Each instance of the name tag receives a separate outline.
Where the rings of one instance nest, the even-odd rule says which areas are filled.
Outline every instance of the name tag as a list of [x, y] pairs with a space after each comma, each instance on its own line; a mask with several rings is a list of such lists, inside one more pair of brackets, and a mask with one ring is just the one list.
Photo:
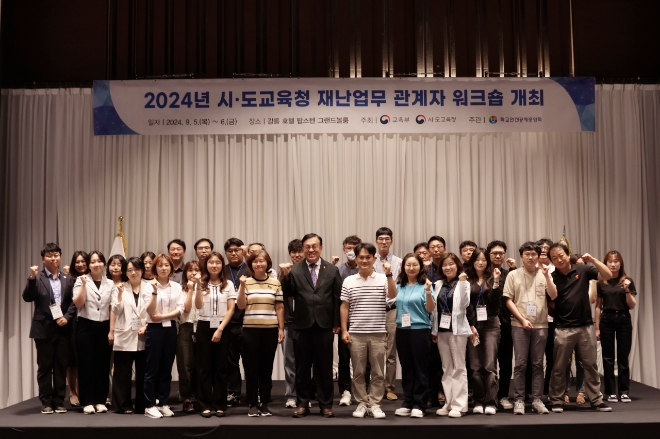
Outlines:
[[171, 320], [165, 320], [167, 321], [162, 321], [162, 326], [165, 327], [171, 327]]
[[440, 328], [446, 329], [450, 329], [451, 319], [451, 313], [442, 313], [440, 323]]
[[410, 327], [411, 325], [411, 314], [409, 313], [403, 313], [402, 316], [402, 327]]
[[487, 319], [487, 310], [486, 306], [482, 305], [481, 306], [477, 306], [477, 321], [486, 321]]
[[131, 329], [135, 331], [140, 329], [141, 325], [141, 319], [137, 318], [132, 318], [131, 323]]
[[212, 316], [210, 319], [210, 328], [218, 328], [220, 324], [221, 320], [221, 318], [217, 316]]
[[56, 304], [54, 304], [49, 306], [51, 312], [54, 320], [56, 320], [64, 316], [63, 315], [61, 308]]
[[527, 316], [534, 317], [537, 315], [536, 303], [534, 302], [528, 302], [527, 305], [527, 313], [526, 311]]

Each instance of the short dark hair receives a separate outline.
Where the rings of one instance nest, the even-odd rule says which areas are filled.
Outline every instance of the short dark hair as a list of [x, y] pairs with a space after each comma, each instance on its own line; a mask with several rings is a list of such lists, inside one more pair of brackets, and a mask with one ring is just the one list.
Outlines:
[[411, 258], [415, 258], [418, 262], [420, 266], [420, 271], [417, 277], [417, 283], [421, 284], [425, 284], [427, 277], [426, 267], [423, 262], [420, 256], [419, 256], [414, 253], [408, 253], [403, 257], [402, 262], [402, 266], [401, 271], [399, 275], [398, 282], [401, 287], [405, 287], [408, 283], [408, 277], [405, 271], [405, 266], [407, 259]]
[[153, 277], [157, 279], [158, 277], [157, 267], [159, 263], [162, 259], [165, 259], [170, 265], [170, 271], [167, 277], [171, 277], [174, 272], [174, 267], [173, 262], [170, 256], [166, 254], [159, 254], [154, 258], [153, 263], [151, 269], [151, 273]]
[[315, 237], [318, 238], [319, 242], [319, 243], [322, 247], [322, 237], [315, 233], [308, 233], [302, 237], [301, 241], [303, 244], [304, 246], [305, 241], [306, 241]]
[[[194, 245], [194, 250], [196, 251], [198, 246], [201, 242], [206, 241], [208, 242], [212, 250], [214, 249], [214, 245], [212, 241], [210, 239], [206, 238], [201, 238], [197, 240]], [[184, 251], [185, 249], [185, 244], [184, 246]]]
[[550, 247], [553, 243], [553, 241], [547, 238], [542, 238], [537, 241], [536, 242], [537, 245], [541, 246], [545, 244], [549, 245]]
[[147, 257], [151, 258], [152, 262], [156, 258], [156, 254], [153, 252], [149, 251], [145, 251], [140, 255], [140, 259], [144, 262], [144, 258], [145, 260]]
[[[570, 253], [568, 247], [564, 242], [560, 241], [552, 244], [548, 250], [548, 257], [551, 261], [551, 259], [550, 255], [553, 249], [560, 248], [564, 251], [566, 255], [570, 257]], [[540, 251], [539, 249], [539, 253], [540, 255]]]
[[265, 245], [259, 242], [253, 242], [248, 245], [248, 252], [250, 248], [250, 247], [254, 245], [258, 245], [261, 246], [262, 250], [266, 250], [266, 249]]
[[416, 253], [419, 248], [423, 247], [427, 249], [428, 251], [428, 244], [425, 242], [420, 242], [414, 246], [413, 253]]
[[288, 247], [288, 253], [299, 252], [303, 251], [302, 250], [302, 241], [299, 239], [294, 239], [289, 242]]
[[577, 254], [571, 254], [569, 260], [571, 265], [575, 265], [577, 262], [581, 257], [581, 255]]
[[[89, 268], [87, 262], [88, 258], [88, 254], [84, 251], [76, 251], [73, 255], [70, 262], [69, 267], [69, 275], [75, 279], [80, 276], [89, 272]], [[87, 270], [83, 273], [78, 273], [75, 267], [76, 262], [79, 256], [82, 256], [87, 266]]]
[[272, 266], [272, 260], [267, 251], [263, 250], [260, 251], [252, 254], [248, 257], [246, 262], [247, 264], [248, 269], [250, 273], [254, 273], [254, 272], [252, 268], [252, 264], [255, 259], [260, 256], [263, 256], [267, 263], [266, 273], [267, 273], [271, 270]]
[[537, 243], [532, 241], [527, 241], [529, 242], [526, 242], [520, 246], [519, 251], [520, 256], [522, 256], [525, 251], [535, 251], [539, 257], [541, 253], [541, 249], [540, 247]]
[[375, 256], [377, 251], [376, 247], [372, 244], [370, 243], [362, 242], [355, 247], [353, 251], [354, 251], [356, 256], [358, 256], [361, 250], [367, 250], [367, 251], [371, 256]]
[[[181, 282], [182, 288], [183, 291], [188, 292], [188, 284], [187, 286], [188, 281], [187, 274], [195, 265], [201, 274], [201, 262], [195, 260], [191, 260], [183, 266]], [[224, 260], [223, 262], [223, 270], [221, 270], [221, 274], [224, 270]]]
[[494, 240], [487, 244], [487, 247], [486, 252], [489, 256], [493, 248], [499, 246], [503, 248], [506, 253], [507, 249], [507, 246], [505, 242], [498, 240]]
[[145, 268], [144, 263], [142, 259], [137, 257], [129, 257], [127, 260], [125, 265], [122, 265], [122, 273], [124, 276], [128, 276], [127, 275], [128, 264], [132, 264], [135, 269], [138, 270], [142, 271], [143, 275]]
[[388, 237], [393, 238], [393, 233], [391, 229], [387, 227], [380, 227], [376, 232], [376, 239], [380, 236], [385, 235], [390, 236]]
[[442, 280], [446, 280], [447, 279], [442, 269], [445, 260], [452, 259], [457, 267], [457, 272], [456, 277], [461, 274], [464, 270], [463, 264], [460, 258], [453, 252], [449, 252], [444, 255], [441, 260], [438, 266], [438, 278]]
[[124, 282], [128, 281], [128, 277], [126, 275], [126, 268], [127, 262], [124, 256], [117, 254], [110, 256], [106, 265], [106, 277], [112, 281], [112, 277], [109, 271], [109, 266], [113, 261], [118, 260], [121, 265], [121, 280]]
[[167, 248], [168, 252], [169, 252], [171, 244], [175, 243], [176, 244], [180, 245], [184, 250], [185, 253], [186, 249], [186, 245], [184, 241], [180, 239], [176, 238], [178, 239], [174, 239], [168, 243]]
[[361, 244], [362, 240], [356, 235], [350, 235], [344, 239], [342, 243], [342, 247], [343, 247], [348, 244], [355, 245]]
[[244, 242], [238, 238], [232, 237], [227, 240], [224, 244], [224, 251], [226, 252], [232, 244], [238, 247], [242, 247], [244, 244]]
[[463, 248], [467, 246], [475, 247], [475, 249], [478, 247], [476, 243], [470, 240], [466, 240], [462, 242], [461, 243], [459, 246], [459, 251], [462, 251]]
[[[228, 281], [225, 275], [225, 268], [226, 264], [224, 259], [222, 255], [217, 251], [213, 251], [207, 258], [203, 258], [199, 261], [198, 266], [201, 274], [202, 282], [201, 288], [205, 291], [208, 287], [208, 282], [210, 277], [207, 266], [208, 262], [211, 258], [216, 257], [221, 261], [222, 265], [222, 269], [219, 273], [219, 278], [221, 285], [221, 289], [224, 289], [227, 285]], [[182, 277], [182, 285], [185, 281], [187, 284], [187, 277]], [[187, 275], [187, 271], [184, 267], [184, 275]]]
[[444, 238], [440, 236], [434, 235], [428, 239], [427, 243], [430, 247], [430, 243], [433, 241], [440, 241], [446, 248], [446, 243]]
[[102, 252], [97, 250], [94, 250], [89, 253], [86, 261], [89, 269], [90, 262], [93, 255], [97, 255], [99, 259], [104, 265], [105, 266], [106, 264], [107, 266], [105, 257]]
[[41, 257], [44, 258], [46, 253], [57, 252], [61, 254], [62, 252], [60, 247], [55, 243], [48, 243], [42, 248], [41, 253]]

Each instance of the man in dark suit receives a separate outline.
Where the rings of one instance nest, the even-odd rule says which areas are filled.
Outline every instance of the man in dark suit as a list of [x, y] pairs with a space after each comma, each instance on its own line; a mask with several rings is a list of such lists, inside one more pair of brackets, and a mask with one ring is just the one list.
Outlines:
[[342, 280], [337, 267], [320, 257], [322, 249], [322, 237], [311, 232], [302, 238], [305, 260], [295, 264], [282, 264], [281, 269], [283, 291], [286, 296], [294, 298], [293, 324], [294, 353], [296, 361], [296, 380], [297, 408], [292, 417], [306, 417], [309, 413], [309, 403], [315, 393], [311, 378], [312, 363], [314, 368], [314, 375], [317, 386], [316, 392], [323, 417], [335, 417], [332, 411], [333, 399], [333, 348], [334, 334], [338, 334], [340, 327], [340, 299]]
[[74, 281], [72, 277], [60, 272], [61, 249], [57, 244], [49, 243], [40, 251], [45, 270], [38, 272], [38, 266], [30, 266], [30, 275], [22, 295], [24, 302], [34, 302], [34, 313], [29, 337], [35, 340], [37, 354], [39, 398], [42, 404], [42, 413], [49, 414], [54, 412], [65, 413], [64, 401], [66, 389], [66, 377], [71, 339], [71, 326], [69, 322], [75, 314], [75, 306], [72, 299]]

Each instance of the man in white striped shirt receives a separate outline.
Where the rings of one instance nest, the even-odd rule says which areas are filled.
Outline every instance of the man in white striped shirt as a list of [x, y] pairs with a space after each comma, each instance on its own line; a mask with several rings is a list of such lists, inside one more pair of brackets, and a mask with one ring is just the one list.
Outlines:
[[[360, 243], [355, 248], [356, 257], [359, 272], [346, 278], [343, 283], [341, 295], [341, 322], [343, 342], [350, 345], [353, 373], [352, 388], [354, 398], [359, 404], [352, 416], [361, 418], [367, 415], [380, 419], [385, 418], [385, 414], [379, 406], [384, 394], [384, 367], [387, 336], [386, 327], [386, 315], [387, 277], [392, 275], [390, 263], [384, 263], [385, 274], [376, 273], [373, 268], [376, 257], [376, 247], [368, 243]], [[371, 376], [368, 394], [365, 382], [365, 370], [368, 361], [371, 366]]]

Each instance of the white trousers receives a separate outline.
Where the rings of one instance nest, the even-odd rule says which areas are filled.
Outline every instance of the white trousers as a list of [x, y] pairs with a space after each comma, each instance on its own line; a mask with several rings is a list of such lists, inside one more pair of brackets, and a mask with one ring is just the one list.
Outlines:
[[442, 383], [446, 399], [445, 407], [449, 410], [457, 410], [464, 413], [468, 411], [468, 380], [466, 366], [466, 347], [469, 335], [455, 335], [451, 332], [438, 332], [438, 347], [442, 363], [443, 371]]

